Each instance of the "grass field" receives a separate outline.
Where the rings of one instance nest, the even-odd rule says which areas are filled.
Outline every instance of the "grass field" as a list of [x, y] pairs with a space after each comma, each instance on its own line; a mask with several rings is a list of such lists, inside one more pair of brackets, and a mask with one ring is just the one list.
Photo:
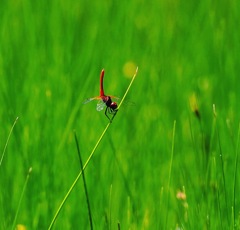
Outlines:
[[[105, 134], [84, 172], [94, 229], [240, 229], [240, 172], [239, 168], [240, 114], [240, 64], [240, 32], [239, 16], [240, 4], [237, 0], [221, 1], [151, 1], [114, 1], [58, 0], [48, 1], [4, 0], [0, 4], [0, 193], [0, 229], [48, 229], [59, 206], [81, 169], [74, 135], [74, 131], [78, 139], [83, 163], [87, 160], [108, 122], [103, 112], [97, 112], [95, 102], [83, 105], [84, 99], [98, 95], [100, 70], [105, 69], [104, 87], [107, 94], [123, 97], [137, 66], [140, 70], [126, 98], [130, 105], [123, 105]], [[88, 209], [82, 177], [81, 176], [56, 218], [53, 229], [90, 229]]]

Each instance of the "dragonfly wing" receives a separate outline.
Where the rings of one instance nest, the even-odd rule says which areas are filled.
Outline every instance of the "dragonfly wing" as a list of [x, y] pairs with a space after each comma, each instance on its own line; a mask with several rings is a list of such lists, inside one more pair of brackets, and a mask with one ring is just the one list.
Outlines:
[[85, 104], [92, 101], [93, 100], [95, 99], [93, 98], [89, 98], [87, 99], [82, 103]]
[[85, 104], [94, 100], [100, 100], [101, 98], [97, 96], [95, 97], [86, 99], [83, 103], [84, 104]]
[[97, 104], [96, 110], [99, 111], [103, 110], [106, 105], [101, 99]]
[[120, 98], [115, 96], [110, 95], [110, 97], [111, 99], [120, 100]]

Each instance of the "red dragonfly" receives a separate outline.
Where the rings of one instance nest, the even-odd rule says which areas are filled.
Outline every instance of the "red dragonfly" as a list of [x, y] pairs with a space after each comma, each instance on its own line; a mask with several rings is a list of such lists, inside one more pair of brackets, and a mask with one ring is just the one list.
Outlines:
[[[93, 100], [99, 100], [98, 104], [97, 102], [97, 108], [96, 106], [97, 111], [101, 111], [102, 110], [106, 107], [105, 112], [105, 114], [109, 120], [111, 122], [114, 117], [116, 114], [118, 110], [118, 106], [117, 103], [112, 101], [112, 98], [118, 99], [120, 99], [114, 96], [109, 96], [105, 95], [104, 90], [103, 84], [104, 72], [104, 68], [101, 72], [100, 77], [100, 95], [88, 99], [83, 103], [85, 104]], [[108, 115], [109, 114], [113, 114], [112, 118], [110, 119]]]

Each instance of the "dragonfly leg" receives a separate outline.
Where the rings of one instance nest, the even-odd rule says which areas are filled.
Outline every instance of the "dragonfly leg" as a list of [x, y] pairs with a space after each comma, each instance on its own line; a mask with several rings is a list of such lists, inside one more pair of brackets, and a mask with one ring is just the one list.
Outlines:
[[[113, 109], [110, 107], [106, 107], [105, 112], [106, 117], [109, 119], [110, 123], [111, 123], [116, 114], [118, 110], [117, 109]], [[110, 117], [107, 115], [109, 114], [113, 115], [110, 120]]]
[[113, 109], [110, 108], [110, 113], [113, 114], [112, 119], [111, 117], [111, 122], [113, 120], [118, 111], [118, 109], [113, 110]]
[[108, 118], [111, 123], [112, 119], [111, 120], [107, 114], [108, 113], [109, 113], [108, 109], [109, 111], [109, 107], [106, 107], [105, 112], [106, 117]]

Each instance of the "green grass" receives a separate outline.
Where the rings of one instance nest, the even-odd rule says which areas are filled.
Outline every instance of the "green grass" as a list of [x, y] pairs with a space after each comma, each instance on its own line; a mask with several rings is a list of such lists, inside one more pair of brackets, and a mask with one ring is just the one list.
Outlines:
[[[195, 1], [168, 1], [162, 2], [130, 1], [106, 1], [102, 2], [76, 1], [10, 1], [2, 0], [0, 10], [0, 160], [0, 229], [11, 229], [14, 223], [25, 226], [29, 229], [47, 229], [67, 192], [81, 170], [74, 134], [74, 130], [78, 137], [83, 163], [86, 161], [108, 122], [103, 112], [96, 112], [96, 103], [82, 104], [85, 99], [98, 94], [100, 70], [105, 69], [104, 87], [107, 94], [123, 97], [137, 66], [140, 70], [125, 100], [134, 102], [133, 106], [122, 106], [95, 152], [85, 171], [85, 176], [88, 192], [94, 229], [150, 229], [240, 229], [239, 173], [240, 109], [239, 67], [240, 53], [238, 13], [240, 9], [240, 3], [233, 0], [227, 2]], [[88, 210], [83, 183], [79, 179], [54, 223], [54, 229], [90, 229]], [[12, 131], [13, 123], [19, 117]]]

